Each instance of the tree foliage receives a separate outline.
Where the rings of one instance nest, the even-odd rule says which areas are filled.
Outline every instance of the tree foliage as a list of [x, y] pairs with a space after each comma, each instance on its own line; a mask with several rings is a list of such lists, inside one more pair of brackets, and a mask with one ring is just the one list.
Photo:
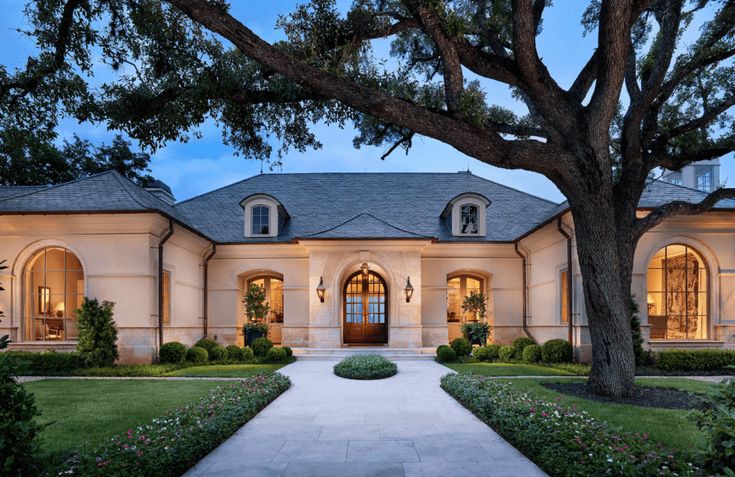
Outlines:
[[88, 366], [95, 367], [101, 367], [112, 366], [119, 357], [117, 344], [118, 332], [113, 316], [114, 303], [105, 300], [100, 304], [98, 300], [85, 297], [81, 307], [77, 310], [79, 334], [77, 346], [77, 350], [84, 358]]

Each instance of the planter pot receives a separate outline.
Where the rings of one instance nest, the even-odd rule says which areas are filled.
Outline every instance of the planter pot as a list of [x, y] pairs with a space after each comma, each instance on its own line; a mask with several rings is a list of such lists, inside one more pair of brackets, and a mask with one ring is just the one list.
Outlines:
[[252, 330], [248, 330], [245, 337], [246, 339], [246, 345], [249, 346], [258, 338], [265, 336], [266, 332], [265, 334], [263, 331]]

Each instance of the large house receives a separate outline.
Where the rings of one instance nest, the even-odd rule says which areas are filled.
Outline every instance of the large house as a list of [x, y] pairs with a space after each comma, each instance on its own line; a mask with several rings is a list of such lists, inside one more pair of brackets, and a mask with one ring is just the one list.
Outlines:
[[[461, 309], [463, 298], [475, 290], [486, 294], [493, 340], [503, 344], [526, 334], [539, 342], [554, 338], [570, 339], [580, 360], [590, 359], [590, 344], [569, 208], [464, 172], [454, 173], [364, 173], [262, 174], [177, 204], [164, 183], [145, 190], [112, 171], [80, 180], [49, 187], [0, 187], [0, 256], [9, 266], [0, 279], [6, 290], [0, 292], [0, 309], [5, 311], [0, 334], [10, 333], [15, 349], [74, 349], [77, 332], [75, 311], [84, 296], [114, 301], [122, 362], [151, 362], [162, 342], [179, 341], [190, 344], [207, 335], [224, 344], [243, 343], [243, 292], [252, 282], [264, 286], [270, 299], [270, 338], [306, 355], [349, 346], [384, 346], [396, 351], [424, 353], [461, 335], [461, 325], [478, 317]], [[732, 343], [735, 330], [735, 201], [724, 201], [706, 215], [671, 218], [642, 237], [636, 253], [632, 293], [639, 304], [646, 342], [652, 347], [722, 347]], [[641, 212], [671, 200], [700, 201], [706, 193], [663, 181], [651, 181], [640, 203]]]

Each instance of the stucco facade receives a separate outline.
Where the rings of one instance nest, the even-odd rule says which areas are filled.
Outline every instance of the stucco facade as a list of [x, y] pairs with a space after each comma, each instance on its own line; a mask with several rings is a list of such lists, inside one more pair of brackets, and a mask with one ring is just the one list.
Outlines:
[[[38, 323], [60, 321], [68, 311], [41, 310], [34, 301], [38, 292], [29, 280], [29, 264], [41, 250], [63, 250], [77, 258], [83, 269], [83, 279], [75, 280], [85, 296], [115, 302], [115, 320], [118, 326], [121, 363], [155, 361], [160, 342], [177, 341], [190, 345], [206, 335], [223, 344], [243, 344], [242, 327], [245, 321], [242, 297], [250, 280], [265, 276], [276, 277], [282, 287], [282, 322], [272, 324], [272, 339], [302, 352], [345, 347], [348, 279], [368, 270], [382, 279], [381, 312], [386, 324], [385, 343], [379, 345], [402, 350], [428, 350], [459, 336], [461, 320], [453, 320], [451, 294], [470, 292], [466, 276], [487, 298], [487, 316], [495, 343], [506, 343], [527, 334], [540, 343], [552, 338], [572, 339], [578, 360], [590, 360], [591, 351], [571, 217], [564, 207], [529, 226], [516, 240], [453, 240], [434, 237], [417, 228], [399, 227], [369, 213], [358, 215], [325, 231], [279, 240], [304, 214], [294, 213], [294, 206], [271, 194], [282, 213], [265, 240], [217, 240], [186, 216], [156, 209], [103, 211], [37, 210], [3, 210], [0, 199], [0, 256], [9, 266], [0, 277], [5, 290], [0, 292], [0, 307], [7, 315], [0, 325], [0, 334], [10, 334], [13, 349], [73, 349], [75, 344], [70, 327], [61, 340], [38, 339]], [[649, 347], [719, 347], [732, 345], [735, 325], [735, 215], [727, 209], [698, 216], [669, 219], [645, 235], [637, 248], [632, 290], [640, 306], [644, 336]], [[696, 251], [705, 265], [699, 272], [701, 297], [706, 297], [706, 332], [698, 330], [703, 339], [652, 339], [647, 314], [649, 264], [656, 252], [671, 244], [685, 245]], [[497, 201], [486, 191], [468, 190], [481, 195], [488, 210], [482, 224], [482, 234], [498, 233]], [[441, 213], [453, 210], [454, 193], [436, 209], [436, 220], [442, 228]], [[158, 297], [162, 270], [170, 277], [163, 302]], [[571, 296], [566, 294], [564, 270], [571, 270]], [[52, 297], [61, 286], [47, 279], [45, 288]], [[449, 233], [457, 233], [457, 221], [445, 225]], [[325, 288], [323, 302], [315, 291], [321, 282]], [[407, 301], [406, 288], [409, 278], [414, 291]], [[236, 204], [244, 199], [239, 192], [231, 194]], [[167, 305], [166, 321], [158, 310]], [[568, 264], [567, 247], [571, 245], [572, 261]], [[50, 267], [45, 276], [58, 273]]]

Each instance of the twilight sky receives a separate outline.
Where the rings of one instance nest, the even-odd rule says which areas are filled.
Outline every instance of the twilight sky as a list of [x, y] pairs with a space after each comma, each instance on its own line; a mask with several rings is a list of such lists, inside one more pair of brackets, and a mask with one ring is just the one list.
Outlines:
[[[422, 137], [416, 138], [408, 156], [399, 150], [385, 160], [379, 160], [385, 148], [353, 148], [354, 131], [333, 126], [316, 125], [315, 130], [324, 148], [303, 153], [292, 151], [283, 159], [283, 166], [271, 172], [376, 172], [431, 171], [452, 172], [469, 169], [475, 174], [557, 202], [563, 200], [563, 196], [550, 181], [537, 174], [523, 171], [511, 171], [489, 166], [467, 156], [440, 142]], [[203, 137], [186, 143], [172, 143], [154, 153], [151, 166], [154, 176], [169, 184], [179, 201], [260, 173], [261, 162], [234, 155], [231, 147], [223, 145], [219, 129], [211, 122], [202, 126]], [[580, 18], [586, 2], [571, 0], [559, 0], [544, 12], [544, 29], [538, 41], [540, 55], [560, 84], [567, 88], [594, 49], [594, 37], [583, 38]], [[25, 24], [22, 13], [24, 0], [0, 0], [0, 62], [10, 68], [21, 65], [33, 51], [33, 44], [15, 30]], [[274, 28], [278, 15], [288, 13], [297, 2], [293, 0], [231, 0], [233, 14], [263, 38], [270, 41], [282, 38], [282, 33]], [[68, 137], [75, 133], [97, 144], [110, 141], [115, 132], [101, 126], [66, 120], [61, 124], [61, 136]], [[488, 99], [519, 112], [524, 111], [510, 96], [506, 87], [492, 86], [488, 91]], [[731, 157], [722, 161], [721, 181], [735, 175], [735, 166]], [[103, 80], [110, 72], [101, 70], [97, 77]], [[349, 1], [340, 0], [340, 6], [347, 6]]]

